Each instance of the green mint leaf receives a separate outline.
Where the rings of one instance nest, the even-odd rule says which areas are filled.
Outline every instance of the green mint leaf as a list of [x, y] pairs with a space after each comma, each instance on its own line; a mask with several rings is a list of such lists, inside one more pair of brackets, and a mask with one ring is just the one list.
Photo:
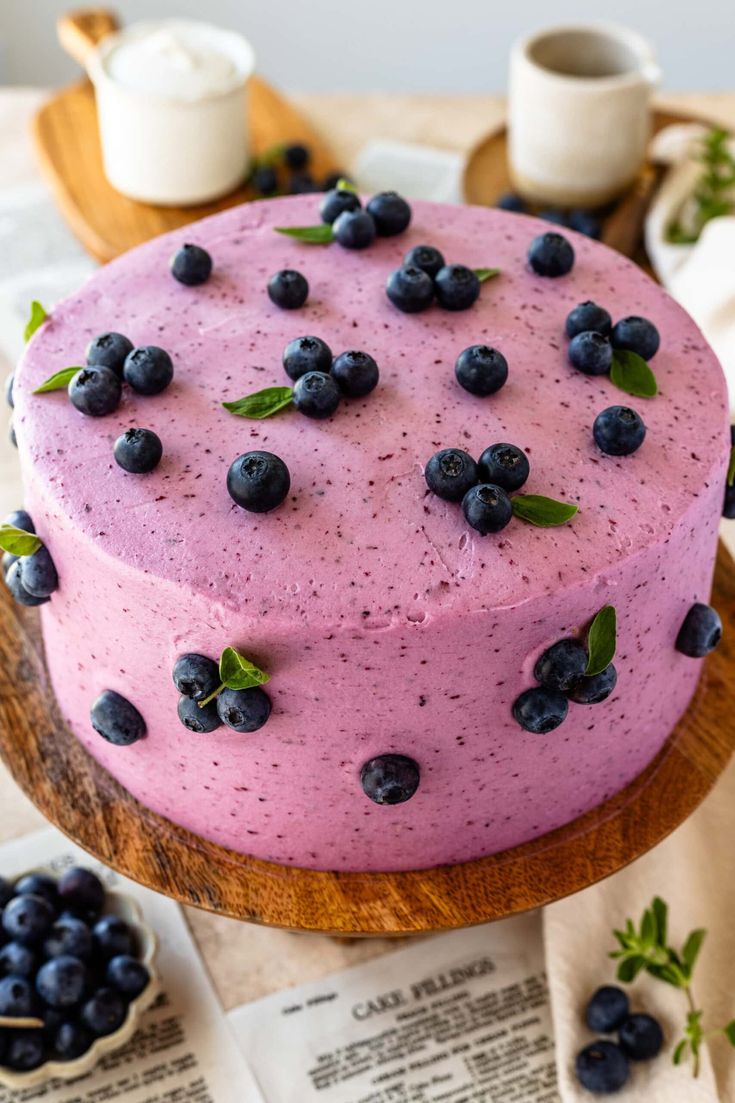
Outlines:
[[269, 681], [269, 675], [261, 670], [235, 649], [227, 646], [222, 652], [219, 663], [220, 676], [225, 687], [237, 690], [246, 689], [265, 684]]
[[656, 940], [657, 932], [657, 924], [652, 910], [646, 909], [643, 914], [641, 924], [641, 941], [644, 947], [648, 949], [652, 948]]
[[[589, 630], [587, 643], [588, 651], [588, 660], [585, 672], [586, 676], [594, 676], [604, 671], [614, 658], [616, 649], [616, 625], [617, 621], [615, 608], [609, 604], [600, 609], [593, 620]], [[643, 916], [650, 915], [653, 923], [653, 914], [648, 912]]]
[[482, 283], [500, 274], [500, 268], [484, 268], [482, 267], [473, 269], [473, 270], [480, 283]]
[[538, 527], [554, 527], [563, 525], [578, 513], [579, 506], [555, 500], [541, 495], [515, 495], [511, 500], [514, 515], [526, 522]]
[[643, 956], [635, 955], [621, 961], [617, 970], [617, 976], [620, 981], [624, 983], [631, 983], [646, 965], [646, 960]]
[[729, 1041], [732, 1046], [735, 1047], [735, 1019], [733, 1019], [723, 1028], [723, 1032]]
[[275, 227], [276, 232], [283, 234], [309, 244], [326, 244], [331, 243], [334, 239], [334, 232], [331, 224], [321, 223], [313, 226], [287, 227]]
[[675, 1048], [672, 1056], [673, 1064], [678, 1066], [682, 1062], [688, 1043], [686, 1039], [684, 1039], [679, 1042]]
[[727, 485], [732, 487], [735, 483], [735, 446], [733, 446], [731, 450], [727, 476]]
[[357, 193], [357, 187], [352, 181], [344, 177], [340, 177], [337, 182], [336, 189], [342, 191], [348, 191], [353, 193]]
[[655, 917], [657, 924], [657, 941], [659, 946], [663, 948], [666, 946], [667, 932], [668, 906], [660, 897], [655, 897], [652, 902], [652, 911]]
[[223, 402], [222, 406], [231, 413], [235, 415], [252, 419], [262, 419], [267, 418], [290, 405], [293, 399], [293, 388], [284, 386], [276, 386], [261, 390], [252, 394], [231, 402]]
[[46, 319], [48, 315], [44, 308], [37, 300], [32, 300], [30, 308], [30, 317], [24, 329], [24, 341], [28, 342], [33, 335]]
[[611, 382], [621, 390], [631, 395], [639, 397], [653, 397], [659, 392], [655, 376], [646, 361], [638, 354], [629, 350], [622, 350], [616, 349], [613, 353], [613, 357], [610, 375]]
[[707, 932], [705, 929], [696, 929], [690, 933], [682, 949], [681, 958], [688, 975], [690, 976], [697, 959]]
[[42, 542], [38, 536], [7, 524], [1, 524], [0, 529], [0, 549], [11, 554], [19, 556], [27, 556], [32, 555], [42, 546]]
[[686, 987], [686, 979], [675, 966], [666, 964], [661, 965], [650, 962], [646, 964], [646, 971], [652, 976], [675, 987], [681, 988]]
[[36, 394], [41, 394], [56, 391], [61, 389], [65, 389], [70, 381], [77, 372], [81, 370], [81, 366], [72, 366], [62, 369], [51, 376], [31, 393]]

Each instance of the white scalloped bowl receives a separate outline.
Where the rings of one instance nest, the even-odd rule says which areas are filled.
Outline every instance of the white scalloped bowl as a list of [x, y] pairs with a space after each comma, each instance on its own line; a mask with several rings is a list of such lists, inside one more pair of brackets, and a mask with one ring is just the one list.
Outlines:
[[141, 962], [147, 967], [151, 978], [145, 990], [129, 1004], [125, 1020], [120, 1028], [112, 1034], [96, 1039], [87, 1052], [77, 1059], [67, 1061], [49, 1060], [37, 1068], [26, 1072], [19, 1072], [0, 1065], [0, 1085], [15, 1091], [35, 1087], [51, 1079], [68, 1080], [81, 1076], [91, 1071], [105, 1054], [121, 1048], [131, 1039], [137, 1028], [144, 1011], [151, 1006], [161, 990], [160, 979], [156, 967], [158, 944], [156, 933], [144, 920], [140, 907], [134, 899], [124, 894], [108, 890], [103, 915], [115, 915], [129, 924], [135, 932]]

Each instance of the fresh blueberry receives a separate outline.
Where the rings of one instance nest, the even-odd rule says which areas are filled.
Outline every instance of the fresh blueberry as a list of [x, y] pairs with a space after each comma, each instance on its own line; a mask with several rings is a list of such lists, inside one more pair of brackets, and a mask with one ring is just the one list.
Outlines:
[[657, 1020], [648, 1014], [639, 1013], [630, 1015], [619, 1027], [618, 1034], [619, 1045], [624, 1054], [631, 1060], [645, 1060], [650, 1059], [658, 1055], [663, 1045], [663, 1032]]
[[676, 639], [676, 648], [686, 656], [694, 658], [703, 658], [717, 647], [722, 637], [722, 622], [717, 612], [709, 605], [697, 602], [693, 604], [687, 613], [682, 624]]
[[483, 451], [478, 462], [478, 473], [479, 481], [496, 485], [508, 492], [518, 491], [525, 483], [529, 477], [530, 469], [528, 458], [523, 450], [511, 444], [499, 443], [490, 446]]
[[723, 517], [726, 519], [735, 519], [735, 484], [731, 485], [726, 485], [725, 492], [725, 496], [723, 506]]
[[291, 340], [284, 350], [282, 358], [283, 365], [287, 375], [295, 381], [308, 372], [319, 371], [327, 374], [331, 371], [333, 356], [330, 348], [321, 338], [312, 336], [305, 336]]
[[532, 241], [528, 251], [528, 261], [532, 270], [540, 276], [551, 277], [560, 277], [570, 272], [573, 266], [575, 257], [573, 248], [569, 241], [562, 235], [553, 231], [541, 234]]
[[620, 320], [614, 325], [611, 335], [611, 342], [614, 348], [633, 351], [639, 355], [645, 360], [649, 360], [657, 353], [660, 343], [660, 335], [655, 326], [648, 320], [639, 316], [630, 316]]
[[3, 930], [10, 939], [30, 946], [43, 939], [51, 928], [55, 917], [54, 909], [45, 898], [29, 894], [13, 897], [3, 910], [2, 921]]
[[25, 588], [22, 581], [22, 571], [20, 558], [10, 565], [5, 576], [5, 582], [9, 590], [15, 601], [19, 604], [30, 607], [38, 606], [46, 603], [51, 598], [47, 597], [37, 597], [29, 593]]
[[617, 456], [633, 454], [642, 444], [646, 434], [646, 427], [640, 415], [631, 408], [620, 406], [613, 406], [604, 410], [596, 417], [593, 428], [593, 434], [596, 444], [604, 453]]
[[25, 1072], [30, 1071], [42, 1065], [46, 1057], [44, 1035], [42, 1030], [30, 1029], [13, 1029], [8, 1036], [6, 1053], [3, 1059], [3, 1064], [12, 1069], [19, 1072]]
[[14, 373], [10, 373], [6, 378], [4, 388], [5, 399], [8, 406], [12, 409], [14, 408]]
[[479, 296], [481, 287], [479, 279], [472, 269], [460, 264], [449, 264], [440, 269], [435, 278], [435, 292], [438, 303], [445, 309], [453, 311], [465, 310], [472, 306]]
[[506, 382], [508, 375], [508, 363], [503, 354], [496, 349], [486, 345], [472, 345], [460, 352], [455, 365], [455, 375], [462, 388], [477, 396], [486, 396], [497, 392]]
[[283, 159], [287, 167], [293, 171], [299, 171], [305, 169], [309, 164], [311, 160], [311, 153], [308, 147], [302, 143], [291, 143], [284, 148], [283, 153]]
[[115, 332], [107, 332], [99, 335], [92, 340], [87, 347], [86, 354], [86, 362], [88, 366], [105, 366], [113, 371], [122, 380], [125, 360], [134, 347], [131, 341], [122, 334]]
[[287, 183], [287, 193], [291, 195], [308, 194], [314, 193], [319, 189], [311, 173], [306, 171], [293, 173], [289, 177]]
[[40, 969], [36, 978], [36, 988], [39, 995], [46, 1004], [57, 1009], [71, 1007], [79, 1002], [83, 995], [87, 981], [87, 972], [83, 963], [78, 959], [69, 955], [61, 955], [46, 962]]
[[28, 512], [22, 509], [11, 511], [4, 519], [3, 524], [15, 527], [25, 532], [32, 533], [36, 532], [35, 526]]
[[389, 274], [386, 284], [386, 293], [390, 301], [400, 310], [405, 313], [417, 313], [429, 308], [434, 298], [434, 284], [432, 278], [422, 269], [414, 265], [405, 265]]
[[376, 226], [372, 216], [366, 211], [359, 210], [355, 211], [345, 211], [339, 215], [333, 224], [334, 237], [340, 245], [347, 249], [360, 250], [369, 247], [375, 239], [376, 233]]
[[617, 1029], [627, 1017], [629, 1013], [629, 1000], [625, 991], [617, 986], [608, 985], [598, 988], [590, 999], [585, 1010], [585, 1022], [591, 1031], [604, 1034], [611, 1033]]
[[120, 402], [122, 391], [121, 380], [112, 369], [100, 366], [91, 366], [79, 370], [72, 378], [68, 386], [68, 394], [71, 402], [78, 411], [87, 416], [99, 417], [108, 415], [116, 410]]
[[56, 879], [41, 873], [30, 873], [22, 877], [14, 884], [13, 895], [26, 895], [30, 894], [43, 897], [56, 909], [58, 905], [58, 892]]
[[602, 226], [599, 218], [591, 212], [583, 210], [576, 209], [569, 212], [568, 219], [568, 224], [570, 228], [592, 239], [599, 240], [602, 230]]
[[624, 1086], [629, 1077], [629, 1064], [627, 1058], [616, 1044], [605, 1040], [598, 1040], [583, 1048], [577, 1055], [575, 1065], [577, 1078], [582, 1086], [589, 1091], [598, 1094], [606, 1094], [616, 1092]]
[[63, 1061], [70, 1061], [78, 1058], [88, 1051], [92, 1043], [92, 1035], [79, 1023], [72, 1021], [65, 1021], [58, 1026], [53, 1037], [52, 1050], [54, 1058]]
[[144, 395], [154, 395], [160, 393], [171, 383], [174, 373], [174, 367], [170, 355], [160, 347], [149, 345], [134, 349], [127, 357], [124, 366], [124, 380], [137, 392]]
[[348, 397], [353, 398], [364, 397], [377, 387], [379, 377], [379, 368], [373, 357], [366, 353], [358, 350], [349, 350], [338, 355], [334, 360], [331, 371], [332, 375], [337, 382], [342, 393]]
[[19, 565], [22, 586], [32, 596], [40, 598], [47, 598], [58, 589], [58, 575], [52, 558], [47, 548], [43, 545], [32, 555], [19, 557]]
[[242, 508], [251, 512], [260, 513], [274, 509], [284, 501], [290, 489], [290, 474], [287, 466], [279, 457], [267, 451], [251, 451], [236, 458], [230, 466], [227, 476], [227, 489], [233, 500]]
[[56, 958], [66, 954], [83, 961], [87, 961], [91, 956], [92, 950], [92, 937], [88, 926], [83, 920], [73, 915], [65, 914], [57, 919], [45, 939], [43, 945], [44, 954], [48, 958]]
[[566, 336], [571, 339], [583, 332], [596, 332], [608, 338], [612, 327], [612, 320], [609, 312], [592, 301], [588, 300], [575, 306], [566, 318], [565, 327]]
[[462, 500], [462, 508], [466, 521], [482, 535], [495, 533], [505, 528], [512, 518], [512, 505], [507, 493], [500, 487], [490, 483], [482, 483], [469, 489]]
[[534, 668], [534, 676], [539, 683], [548, 689], [557, 690], [565, 694], [569, 692], [578, 680], [584, 676], [588, 660], [587, 650], [580, 641], [572, 638], [565, 638], [556, 642], [539, 657]]
[[174, 684], [180, 693], [196, 702], [203, 700], [214, 692], [221, 683], [218, 664], [213, 660], [205, 656], [195, 653], [185, 653], [177, 658], [174, 665], [172, 675]]
[[545, 734], [555, 729], [565, 720], [568, 710], [567, 699], [561, 692], [540, 687], [534, 687], [523, 692], [515, 701], [512, 710], [515, 719], [524, 730], [537, 734]]
[[415, 267], [421, 269], [433, 280], [441, 269], [445, 266], [445, 260], [441, 252], [432, 245], [419, 245], [414, 247], [406, 253], [403, 263], [405, 267]]
[[461, 501], [465, 495], [478, 481], [477, 465], [472, 457], [465, 451], [455, 448], [448, 448], [435, 453], [426, 465], [424, 473], [427, 485], [432, 492], [445, 500], [457, 502]]
[[592, 376], [607, 374], [611, 368], [613, 356], [613, 351], [608, 338], [594, 331], [586, 331], [573, 336], [568, 348], [568, 357], [571, 364], [574, 368], [583, 373]]
[[14, 887], [4, 877], [0, 876], [0, 911], [10, 899], [15, 893]]
[[100, 988], [94, 994], [81, 1008], [80, 1017], [83, 1025], [96, 1037], [102, 1037], [113, 1033], [120, 1028], [125, 1020], [127, 1011], [125, 1002], [120, 994], [111, 988]]
[[553, 208], [548, 208], [539, 212], [537, 217], [550, 223], [564, 227], [568, 227], [569, 223], [567, 215], [561, 210]]
[[334, 170], [326, 175], [322, 182], [322, 190], [325, 192], [335, 189], [341, 180], [345, 180], [349, 183], [354, 183], [346, 172], [341, 170]]
[[268, 282], [267, 289], [269, 297], [273, 303], [283, 309], [297, 309], [303, 306], [307, 299], [309, 291], [309, 285], [307, 280], [300, 272], [289, 269], [282, 269], [273, 275]]
[[345, 211], [355, 211], [361, 209], [361, 202], [357, 193], [350, 189], [340, 189], [335, 187], [334, 189], [327, 191], [322, 200], [319, 209], [322, 222], [332, 225], [338, 217]]
[[12, 1017], [26, 1017], [32, 1015], [34, 1004], [33, 989], [28, 979], [20, 976], [8, 976], [0, 980], [0, 1015]]
[[132, 703], [115, 691], [105, 689], [94, 702], [90, 711], [90, 719], [93, 728], [101, 737], [110, 743], [119, 746], [128, 746], [143, 738], [146, 733], [146, 725], [141, 715]]
[[268, 719], [271, 711], [271, 701], [267, 694], [259, 686], [247, 689], [237, 690], [225, 688], [216, 699], [219, 716], [223, 723], [237, 732], [244, 733], [254, 732], [262, 727]]
[[171, 257], [170, 268], [172, 274], [177, 281], [188, 286], [194, 286], [202, 284], [209, 279], [212, 269], [212, 259], [209, 253], [203, 248], [195, 244], [186, 243]]
[[340, 401], [340, 390], [334, 378], [319, 371], [311, 371], [300, 377], [295, 383], [293, 390], [293, 403], [296, 409], [306, 416], [316, 419], [325, 419], [331, 417], [336, 411]]
[[178, 701], [177, 711], [180, 722], [190, 731], [199, 734], [208, 734], [222, 725], [217, 711], [216, 701], [212, 700], [202, 707], [194, 700], [187, 696], [182, 696]]
[[106, 974], [107, 983], [122, 994], [127, 999], [134, 999], [144, 991], [150, 980], [150, 974], [145, 965], [130, 955], [120, 955], [112, 958], [108, 964]]
[[12, 565], [19, 560], [20, 557], [9, 552], [4, 552], [2, 558], [2, 568], [3, 576], [6, 577], [9, 570]]
[[278, 189], [278, 181], [277, 174], [274, 168], [266, 165], [256, 169], [252, 177], [252, 182], [253, 186], [258, 193], [263, 196], [273, 195]]
[[615, 666], [611, 664], [599, 674], [581, 678], [568, 692], [568, 698], [578, 704], [595, 704], [600, 703], [609, 697], [615, 688], [617, 681], [617, 674]]
[[132, 955], [134, 951], [134, 939], [132, 930], [125, 921], [115, 915], [106, 915], [99, 919], [93, 928], [92, 935], [95, 952], [100, 957], [107, 959], [121, 955]]
[[83, 917], [96, 916], [103, 908], [105, 901], [105, 890], [100, 878], [90, 870], [83, 867], [72, 867], [63, 874], [59, 880], [58, 885], [59, 900], [63, 906], [72, 912]]
[[365, 762], [361, 769], [360, 778], [363, 790], [368, 798], [378, 804], [393, 805], [405, 802], [413, 797], [418, 788], [420, 780], [420, 770], [418, 764], [411, 758], [398, 754], [382, 754]]
[[12, 975], [26, 977], [31, 977], [35, 975], [37, 964], [36, 954], [31, 947], [20, 942], [10, 940], [0, 950], [0, 976], [6, 977]]
[[503, 195], [497, 200], [495, 205], [498, 209], [518, 213], [524, 213], [527, 209], [526, 204], [522, 197], [514, 193], [508, 193]]
[[367, 205], [367, 211], [373, 218], [378, 236], [394, 236], [406, 230], [410, 223], [412, 214], [411, 208], [404, 198], [394, 191], [386, 191], [377, 194], [370, 199]]
[[161, 460], [163, 451], [161, 439], [152, 430], [141, 428], [129, 428], [116, 439], [113, 452], [117, 464], [127, 472], [135, 474], [147, 473], [153, 470]]

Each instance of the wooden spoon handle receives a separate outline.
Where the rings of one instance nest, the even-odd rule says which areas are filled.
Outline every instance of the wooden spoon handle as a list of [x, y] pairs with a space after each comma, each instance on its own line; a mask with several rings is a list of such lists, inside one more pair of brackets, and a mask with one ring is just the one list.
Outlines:
[[117, 16], [107, 8], [81, 8], [70, 12], [58, 19], [57, 26], [57, 35], [62, 48], [69, 54], [84, 68], [91, 52], [103, 38], [118, 30], [120, 25]]

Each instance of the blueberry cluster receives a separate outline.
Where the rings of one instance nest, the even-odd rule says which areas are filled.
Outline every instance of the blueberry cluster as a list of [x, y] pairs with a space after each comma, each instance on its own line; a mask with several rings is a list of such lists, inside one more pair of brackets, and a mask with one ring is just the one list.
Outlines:
[[368, 247], [380, 236], [384, 237], [395, 236], [405, 231], [409, 226], [412, 214], [410, 206], [404, 198], [394, 191], [379, 192], [371, 198], [363, 209], [360, 197], [353, 189], [336, 187], [326, 192], [321, 202], [319, 211], [322, 222], [332, 226], [334, 240], [347, 249], [363, 249]]
[[510, 494], [523, 486], [530, 473], [529, 461], [523, 450], [511, 444], [497, 443], [485, 449], [477, 462], [464, 450], [456, 448], [443, 449], [432, 456], [425, 468], [424, 475], [429, 489], [438, 496], [448, 501], [461, 502], [465, 520], [482, 535], [500, 531], [510, 522], [513, 511]]
[[617, 986], [603, 986], [594, 993], [586, 1007], [585, 1020], [590, 1030], [599, 1034], [617, 1034], [617, 1043], [606, 1039], [598, 1039], [583, 1048], [577, 1055], [575, 1065], [577, 1078], [584, 1089], [597, 1094], [608, 1094], [620, 1090], [628, 1080], [630, 1073], [630, 1061], [647, 1060], [658, 1056], [663, 1044], [663, 1032], [657, 1020], [646, 1013], [631, 1013], [627, 994]]
[[[37, 606], [46, 603], [58, 587], [58, 575], [52, 558], [45, 545], [41, 545], [32, 555], [18, 556], [5, 551], [2, 560], [2, 566], [4, 581], [15, 601], [23, 606]], [[15, 510], [6, 517], [4, 523], [28, 533], [35, 533], [35, 526], [29, 514], [24, 510]]]
[[590, 676], [585, 674], [588, 662], [588, 652], [584, 644], [576, 638], [565, 638], [556, 642], [541, 655], [534, 666], [534, 675], [539, 685], [523, 692], [515, 701], [513, 707], [514, 718], [524, 730], [537, 734], [545, 734], [557, 728], [566, 718], [570, 701], [584, 705], [596, 704], [605, 700], [614, 690], [617, 680], [617, 671], [611, 662], [601, 673]]
[[594, 211], [575, 208], [571, 209], [547, 208], [536, 211], [531, 210], [521, 196], [514, 193], [507, 193], [499, 198], [495, 204], [497, 208], [516, 213], [528, 213], [556, 225], [571, 229], [586, 236], [596, 239], [600, 238], [602, 230], [600, 215]]
[[177, 659], [173, 669], [173, 681], [181, 695], [178, 705], [178, 715], [181, 722], [188, 730], [200, 734], [210, 733], [224, 724], [238, 733], [249, 733], [260, 729], [268, 720], [271, 710], [271, 701], [266, 692], [259, 686], [246, 689], [232, 689], [222, 686], [218, 664], [208, 657], [194, 653], [185, 653]]
[[16, 1071], [30, 1071], [50, 1060], [69, 1061], [84, 1055], [96, 1038], [114, 1034], [125, 1022], [129, 1004], [147, 988], [151, 977], [140, 956], [134, 929], [113, 914], [104, 914], [107, 893], [98, 877], [86, 868], [71, 868], [58, 880], [38, 872], [23, 877], [13, 886], [0, 877], [0, 900], [4, 941], [0, 953], [0, 1016], [38, 1019], [38, 1028], [5, 1028], [0, 1031], [0, 1063]]
[[68, 390], [70, 400], [77, 410], [88, 416], [100, 417], [115, 412], [121, 400], [123, 383], [127, 383], [136, 392], [143, 395], [157, 395], [170, 384], [174, 373], [173, 363], [168, 353], [161, 348], [151, 345], [134, 348], [131, 341], [123, 335], [115, 332], [109, 332], [97, 336], [89, 344], [86, 355], [86, 366], [78, 371], [70, 380]]
[[305, 336], [291, 340], [284, 350], [282, 360], [287, 375], [294, 381], [293, 398], [294, 406], [302, 413], [312, 418], [323, 419], [332, 416], [338, 407], [341, 397], [356, 398], [365, 397], [376, 387], [379, 379], [379, 368], [374, 358], [364, 351], [348, 350], [335, 357], [324, 340], [314, 336]]
[[305, 194], [333, 188], [345, 174], [340, 172], [332, 172], [321, 181], [316, 180], [311, 170], [312, 154], [308, 146], [299, 142], [277, 147], [268, 151], [255, 162], [250, 182], [260, 197], [267, 197], [282, 194]]
[[428, 308], [435, 301], [445, 309], [455, 311], [467, 309], [474, 304], [480, 293], [481, 282], [474, 270], [462, 264], [446, 264], [444, 257], [438, 249], [430, 245], [417, 245], [405, 255], [402, 266], [391, 273], [386, 281], [386, 293], [389, 299], [397, 308], [405, 313], [418, 313]]

